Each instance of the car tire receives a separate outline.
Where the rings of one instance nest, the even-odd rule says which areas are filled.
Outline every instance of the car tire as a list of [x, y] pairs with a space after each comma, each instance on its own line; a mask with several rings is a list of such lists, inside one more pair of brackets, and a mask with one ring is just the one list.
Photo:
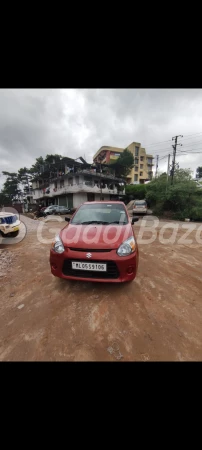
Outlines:
[[14, 232], [11, 232], [9, 237], [10, 237], [14, 238], [18, 236], [19, 232], [19, 230], [18, 230]]

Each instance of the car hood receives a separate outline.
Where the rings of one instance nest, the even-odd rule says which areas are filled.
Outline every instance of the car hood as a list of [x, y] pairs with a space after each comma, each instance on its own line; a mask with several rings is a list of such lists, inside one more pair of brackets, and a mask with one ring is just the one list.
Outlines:
[[125, 225], [78, 225], [70, 224], [65, 227], [60, 233], [60, 237], [65, 247], [79, 248], [86, 249], [117, 249], [122, 243], [126, 239], [133, 235], [132, 225], [129, 223]]

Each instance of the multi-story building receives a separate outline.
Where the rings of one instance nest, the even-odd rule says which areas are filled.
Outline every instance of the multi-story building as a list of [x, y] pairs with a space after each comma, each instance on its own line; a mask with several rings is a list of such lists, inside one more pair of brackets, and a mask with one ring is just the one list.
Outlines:
[[[127, 178], [127, 182], [128, 184], [136, 182], [137, 183], [144, 183], [144, 182], [152, 179], [153, 174], [152, 170], [153, 162], [153, 157], [151, 154], [147, 154], [145, 148], [142, 148], [140, 143], [134, 142], [129, 145], [126, 148], [133, 154], [134, 158], [134, 166], [131, 171]], [[124, 148], [112, 147], [106, 146], [102, 146], [96, 153], [93, 158], [94, 163], [109, 163], [115, 161], [120, 155], [124, 150]]]
[[76, 208], [86, 201], [111, 200], [116, 200], [119, 196], [124, 194], [124, 181], [110, 174], [99, 172], [99, 167], [77, 163], [74, 164], [68, 163], [68, 171], [67, 169], [67, 165], [64, 165], [64, 171], [57, 171], [54, 176], [47, 173], [47, 176], [39, 177], [32, 182], [32, 193], [34, 201], [42, 204], [45, 206], [52, 204], [57, 204], [62, 206], [66, 206], [70, 208]]

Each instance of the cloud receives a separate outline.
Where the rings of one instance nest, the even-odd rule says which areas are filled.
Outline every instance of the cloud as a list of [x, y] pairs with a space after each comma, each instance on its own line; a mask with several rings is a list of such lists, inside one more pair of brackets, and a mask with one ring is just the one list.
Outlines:
[[[148, 153], [159, 154], [160, 158], [172, 152], [172, 137], [181, 134], [185, 136], [202, 132], [202, 91], [198, 89], [82, 89], [6, 89], [0, 89], [0, 170], [17, 171], [20, 167], [31, 166], [37, 157], [44, 156], [48, 153], [56, 153], [75, 158], [85, 155], [87, 161], [91, 163], [94, 153], [103, 145], [110, 145], [118, 147], [125, 147], [134, 141], [140, 142]], [[191, 152], [186, 156], [177, 156], [177, 160], [182, 168], [189, 167], [195, 171], [196, 167], [202, 164], [202, 154], [190, 153], [195, 150], [202, 151], [202, 145], [192, 146], [201, 135], [182, 140], [183, 144], [191, 144], [183, 148]], [[159, 170], [166, 170], [166, 158], [159, 161]], [[150, 144], [169, 140], [169, 142], [155, 145]]]

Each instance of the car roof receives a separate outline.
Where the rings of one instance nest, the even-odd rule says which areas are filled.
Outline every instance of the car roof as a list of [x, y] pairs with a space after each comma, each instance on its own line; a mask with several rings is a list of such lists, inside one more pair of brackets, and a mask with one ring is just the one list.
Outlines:
[[103, 200], [105, 201], [92, 201], [82, 203], [84, 204], [104, 204], [102, 203], [109, 204], [121, 204], [125, 206], [125, 204], [123, 202], [119, 201]]
[[10, 212], [0, 212], [0, 217], [11, 216], [13, 216], [16, 215]]

